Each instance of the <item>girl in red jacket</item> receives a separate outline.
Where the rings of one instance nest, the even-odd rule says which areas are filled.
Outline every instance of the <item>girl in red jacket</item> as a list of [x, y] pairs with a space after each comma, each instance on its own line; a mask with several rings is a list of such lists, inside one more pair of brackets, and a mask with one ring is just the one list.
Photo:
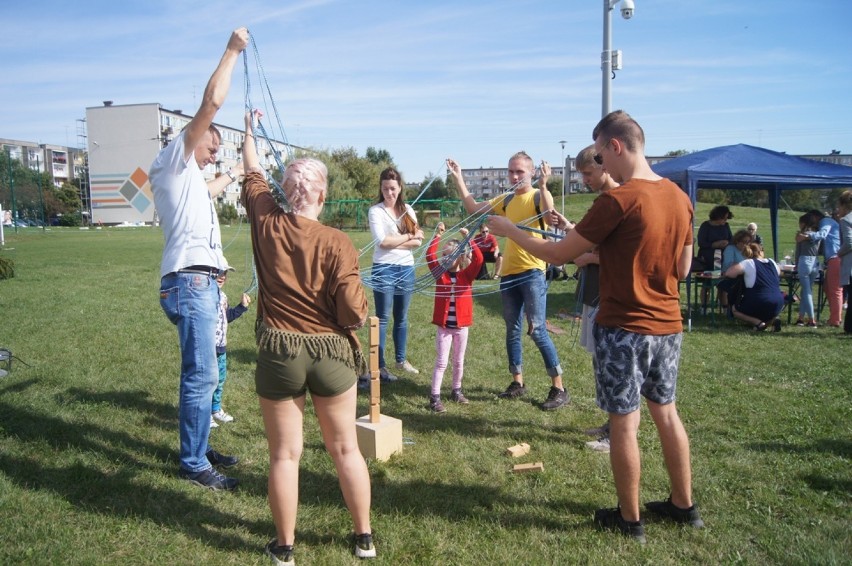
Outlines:
[[[440, 399], [440, 388], [448, 362], [451, 346], [453, 353], [453, 382], [450, 400], [463, 404], [468, 403], [461, 390], [465, 353], [468, 335], [468, 327], [472, 325], [473, 317], [472, 283], [476, 278], [483, 263], [483, 256], [478, 246], [471, 241], [471, 254], [462, 253], [454, 255], [461, 242], [455, 239], [447, 242], [443, 247], [441, 262], [437, 257], [437, 251], [445, 228], [443, 223], [439, 223], [435, 235], [429, 245], [426, 256], [429, 269], [436, 279], [436, 287], [433, 317], [433, 324], [437, 325], [436, 346], [436, 359], [432, 380], [430, 396], [430, 408], [433, 412], [444, 413], [445, 409]], [[463, 236], [467, 236], [468, 230], [463, 228], [459, 231]]]

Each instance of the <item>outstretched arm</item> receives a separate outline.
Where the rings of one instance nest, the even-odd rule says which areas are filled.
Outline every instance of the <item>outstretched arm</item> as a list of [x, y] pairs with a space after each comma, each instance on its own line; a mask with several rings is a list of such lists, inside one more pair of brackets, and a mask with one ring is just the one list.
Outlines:
[[242, 151], [244, 166], [247, 172], [255, 171], [262, 172], [257, 156], [256, 144], [253, 132], [253, 124], [259, 121], [263, 115], [262, 111], [256, 109], [252, 111], [247, 111], [245, 115], [245, 126], [244, 139]]
[[574, 230], [569, 231], [562, 240], [555, 242], [533, 237], [530, 233], [519, 228], [506, 217], [493, 215], [489, 217], [488, 222], [489, 227], [494, 234], [507, 237], [513, 241], [519, 246], [533, 255], [549, 263], [562, 264], [573, 261], [576, 257], [592, 248], [594, 244], [581, 236]]
[[234, 67], [239, 55], [248, 44], [248, 30], [244, 27], [240, 27], [232, 33], [225, 51], [216, 69], [210, 78], [204, 92], [200, 108], [185, 129], [185, 149], [184, 159], [188, 159], [212, 123], [217, 112], [223, 105], [228, 92]]
[[473, 196], [468, 190], [464, 181], [460, 165], [449, 157], [446, 162], [448, 169], [454, 178], [459, 196], [468, 214], [485, 214], [491, 211], [491, 205], [487, 202], [477, 202]]

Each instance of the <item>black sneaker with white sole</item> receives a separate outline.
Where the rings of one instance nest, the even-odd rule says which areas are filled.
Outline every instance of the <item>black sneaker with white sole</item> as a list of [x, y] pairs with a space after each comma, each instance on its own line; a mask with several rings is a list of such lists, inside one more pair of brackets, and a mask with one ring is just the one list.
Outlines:
[[354, 552], [355, 556], [362, 559], [369, 558], [376, 558], [376, 550], [373, 542], [371, 533], [364, 533], [354, 535]]
[[294, 549], [293, 545], [277, 545], [277, 539], [272, 539], [266, 546], [264, 550], [266, 555], [270, 557], [274, 566], [295, 566], [294, 553]]

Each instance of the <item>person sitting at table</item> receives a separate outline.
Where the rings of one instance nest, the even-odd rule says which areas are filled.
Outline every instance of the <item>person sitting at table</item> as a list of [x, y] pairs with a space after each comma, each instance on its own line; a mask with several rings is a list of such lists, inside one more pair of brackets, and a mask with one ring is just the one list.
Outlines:
[[[817, 323], [814, 315], [813, 292], [813, 283], [819, 275], [820, 270], [818, 256], [821, 241], [808, 239], [801, 240], [797, 239], [795, 258], [795, 264], [799, 282], [800, 295], [798, 319], [795, 325], [800, 326], [816, 327]], [[799, 218], [800, 231], [796, 234], [804, 234], [817, 231], [818, 223], [811, 214], [807, 213]]]
[[733, 316], [752, 325], [754, 331], [764, 331], [771, 323], [775, 332], [779, 332], [781, 328], [781, 322], [778, 316], [784, 308], [784, 298], [780, 288], [780, 270], [777, 264], [771, 259], [764, 257], [763, 250], [759, 244], [751, 243], [743, 249], [744, 261], [733, 265], [724, 273], [724, 277], [731, 278], [743, 276], [744, 282], [743, 296], [739, 302], [732, 307]]
[[757, 232], [758, 228], [758, 224], [752, 222], [747, 225], [746, 229], [752, 237], [752, 241], [762, 246], [763, 245], [762, 238]]
[[[692, 271], [713, 271], [715, 267], [715, 261], [717, 250], [721, 258], [722, 250], [732, 241], [732, 233], [728, 221], [733, 215], [728, 207], [723, 205], [718, 205], [712, 209], [709, 215], [709, 220], [705, 221], [700, 225], [697, 237], [698, 253], [693, 262]], [[702, 287], [702, 311], [706, 313], [708, 300], [710, 293], [710, 284]]]
[[[744, 260], [743, 251], [746, 246], [750, 244], [753, 240], [752, 233], [748, 230], [739, 230], [733, 237], [731, 242], [725, 247], [723, 251], [721, 268], [723, 273], [733, 265], [740, 263]], [[743, 277], [739, 277], [732, 279], [724, 278], [717, 286], [720, 305], [730, 313], [730, 306], [737, 303], [742, 293]]]

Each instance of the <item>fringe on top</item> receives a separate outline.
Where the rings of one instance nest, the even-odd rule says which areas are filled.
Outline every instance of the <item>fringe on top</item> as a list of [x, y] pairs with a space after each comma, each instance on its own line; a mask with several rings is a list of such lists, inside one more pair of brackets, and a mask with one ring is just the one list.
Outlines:
[[268, 326], [262, 321], [258, 320], [256, 326], [256, 340], [258, 348], [293, 359], [301, 353], [303, 347], [307, 349], [307, 353], [312, 359], [317, 360], [329, 358], [341, 362], [361, 376], [367, 372], [367, 365], [356, 338], [351, 334], [347, 336], [333, 333], [306, 334], [276, 329]]

